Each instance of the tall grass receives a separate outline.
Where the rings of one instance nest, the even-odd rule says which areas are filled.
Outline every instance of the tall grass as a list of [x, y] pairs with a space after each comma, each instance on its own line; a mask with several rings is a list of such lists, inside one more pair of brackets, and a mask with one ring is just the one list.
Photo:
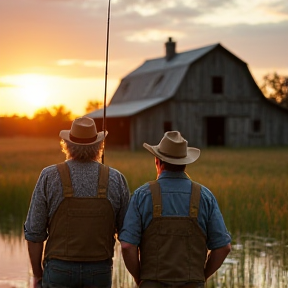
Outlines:
[[187, 170], [191, 169], [192, 178], [208, 187], [213, 192], [217, 199], [228, 228], [233, 232], [240, 231], [254, 234], [259, 233], [266, 236], [280, 232], [288, 229], [287, 222], [285, 219], [288, 215], [287, 195], [288, 189], [288, 148], [262, 148], [260, 149], [234, 149], [204, 150], [198, 163], [193, 164]]
[[[288, 203], [287, 199], [288, 185], [288, 148], [286, 148], [212, 149], [202, 149], [200, 158], [194, 163], [187, 166], [187, 172], [192, 179], [204, 185], [211, 190], [216, 197], [220, 207], [228, 229], [232, 234], [241, 233], [247, 233], [260, 234], [264, 236], [280, 236], [282, 231], [287, 231]], [[26, 216], [32, 192], [40, 172], [44, 167], [64, 160], [64, 155], [60, 150], [59, 139], [31, 138], [0, 138], [0, 233], [21, 233], [23, 222]], [[132, 152], [125, 150], [112, 150], [108, 147], [105, 151], [105, 163], [117, 169], [125, 175], [132, 193], [137, 187], [150, 180], [155, 179], [156, 175], [153, 156], [147, 150]]]
[[29, 205], [30, 199], [35, 185], [41, 170], [46, 166], [51, 164], [55, 161], [62, 161], [63, 157], [59, 148], [60, 147], [58, 139], [32, 138], [10, 138], [0, 138], [0, 233], [7, 235], [22, 235], [23, 223], [25, 219]]

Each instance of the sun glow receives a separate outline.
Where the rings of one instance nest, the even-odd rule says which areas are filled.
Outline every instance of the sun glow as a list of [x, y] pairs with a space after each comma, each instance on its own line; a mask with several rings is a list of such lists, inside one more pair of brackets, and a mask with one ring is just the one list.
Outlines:
[[[102, 102], [104, 90], [103, 84], [104, 80], [101, 78], [69, 78], [40, 74], [30, 74], [12, 75], [8, 75], [4, 77], [0, 77], [0, 116], [5, 115], [9, 116], [14, 115], [33, 117], [37, 111], [44, 107], [49, 110], [55, 106], [64, 106], [67, 111], [71, 111], [73, 115], [78, 116], [84, 115], [86, 113], [85, 108], [89, 101], [97, 101]], [[119, 79], [109, 79], [109, 83], [107, 93], [107, 104], [119, 84]]]
[[16, 79], [15, 83], [19, 88], [19, 96], [20, 96], [29, 104], [34, 106], [36, 108], [44, 107], [49, 96], [49, 90], [48, 83], [44, 76], [35, 74], [26, 74], [20, 76]]

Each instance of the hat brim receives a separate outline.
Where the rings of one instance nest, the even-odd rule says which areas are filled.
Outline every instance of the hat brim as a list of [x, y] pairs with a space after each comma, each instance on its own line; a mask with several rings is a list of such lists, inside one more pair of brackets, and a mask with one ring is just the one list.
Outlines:
[[156, 157], [165, 162], [176, 165], [183, 165], [190, 164], [194, 162], [199, 158], [200, 154], [200, 150], [197, 148], [191, 147], [187, 147], [187, 156], [182, 158], [169, 157], [160, 153], [159, 150], [159, 145], [155, 146], [150, 145], [144, 142], [143, 147], [146, 149], [152, 154]]
[[95, 141], [86, 143], [81, 143], [73, 141], [70, 138], [70, 130], [63, 130], [59, 132], [59, 137], [65, 140], [78, 145], [90, 145], [95, 144], [104, 140], [108, 133], [106, 130], [104, 135], [104, 131], [99, 132], [97, 133], [97, 137]]

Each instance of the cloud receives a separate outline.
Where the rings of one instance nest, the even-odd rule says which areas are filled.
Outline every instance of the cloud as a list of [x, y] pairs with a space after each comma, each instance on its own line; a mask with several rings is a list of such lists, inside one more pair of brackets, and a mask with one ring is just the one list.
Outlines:
[[183, 28], [186, 24], [190, 23], [190, 25], [204, 24], [220, 26], [227, 26], [236, 25], [240, 23], [247, 24], [270, 23], [280, 22], [287, 19], [287, 14], [285, 11], [288, 5], [284, 0], [270, 0], [270, 2], [265, 3], [261, 0], [247, 1], [249, 0], [198, 0], [194, 1], [188, 0], [170, 0], [166, 1], [162, 0], [155, 1], [151, 0], [146, 1], [124, 0], [116, 2], [115, 6], [116, 14], [124, 18], [125, 14], [127, 21], [137, 18], [143, 18], [150, 21], [153, 17], [161, 18], [162, 25], [169, 25], [169, 23], [181, 23]]
[[[287, 65], [285, 50], [288, 45], [287, 33], [288, 27], [288, 0], [282, 0], [194, 0], [111, 0], [110, 38], [109, 47], [109, 76], [120, 78], [147, 59], [164, 56], [164, 44], [170, 36], [177, 42], [177, 51], [184, 51], [215, 43], [221, 43], [246, 62], [263, 68], [271, 65], [278, 67]], [[53, 74], [71, 77], [91, 77], [103, 75], [106, 48], [107, 16], [108, 0], [0, 0], [1, 38], [1, 50], [0, 59], [1, 67], [0, 76], [7, 74], [40, 73]]]
[[57, 61], [57, 65], [62, 66], [76, 66], [93, 67], [103, 67], [105, 64], [105, 62], [103, 61], [87, 60], [75, 59], [62, 59]]
[[266, 6], [267, 10], [271, 10], [276, 12], [276, 13], [288, 15], [288, 3], [287, 1], [279, 0], [273, 0], [275, 1], [267, 2]]
[[105, 52], [106, 30], [106, 9], [105, 5], [98, 5], [104, 1], [92, 1], [99, 9], [88, 9], [91, 1], [58, 1], [11, 0], [7, 1], [0, 1], [1, 34], [1, 52], [0, 56], [1, 72], [7, 74], [18, 73], [37, 72], [34, 70], [47, 70], [47, 66], [51, 68], [56, 63], [57, 59], [76, 59], [87, 58], [97, 61], [102, 59]]
[[0, 82], [0, 88], [13, 88], [17, 87], [17, 85], [9, 84], [11, 83]]

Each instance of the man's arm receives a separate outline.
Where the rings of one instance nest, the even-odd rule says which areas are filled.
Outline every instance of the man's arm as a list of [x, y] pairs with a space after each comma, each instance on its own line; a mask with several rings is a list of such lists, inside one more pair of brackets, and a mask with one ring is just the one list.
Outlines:
[[223, 262], [231, 250], [231, 245], [230, 243], [225, 246], [214, 250], [212, 250], [206, 263], [205, 270], [204, 268], [205, 280], [206, 280], [215, 272], [220, 268]]
[[123, 258], [127, 269], [133, 277], [137, 285], [141, 284], [140, 283], [140, 265], [138, 251], [138, 247], [135, 245], [122, 241], [121, 240], [121, 245]]
[[34, 287], [36, 287], [37, 282], [42, 279], [43, 272], [42, 265], [42, 260], [43, 246], [43, 242], [36, 243], [36, 242], [27, 241], [28, 243], [28, 251], [31, 264], [33, 273], [33, 277]]

